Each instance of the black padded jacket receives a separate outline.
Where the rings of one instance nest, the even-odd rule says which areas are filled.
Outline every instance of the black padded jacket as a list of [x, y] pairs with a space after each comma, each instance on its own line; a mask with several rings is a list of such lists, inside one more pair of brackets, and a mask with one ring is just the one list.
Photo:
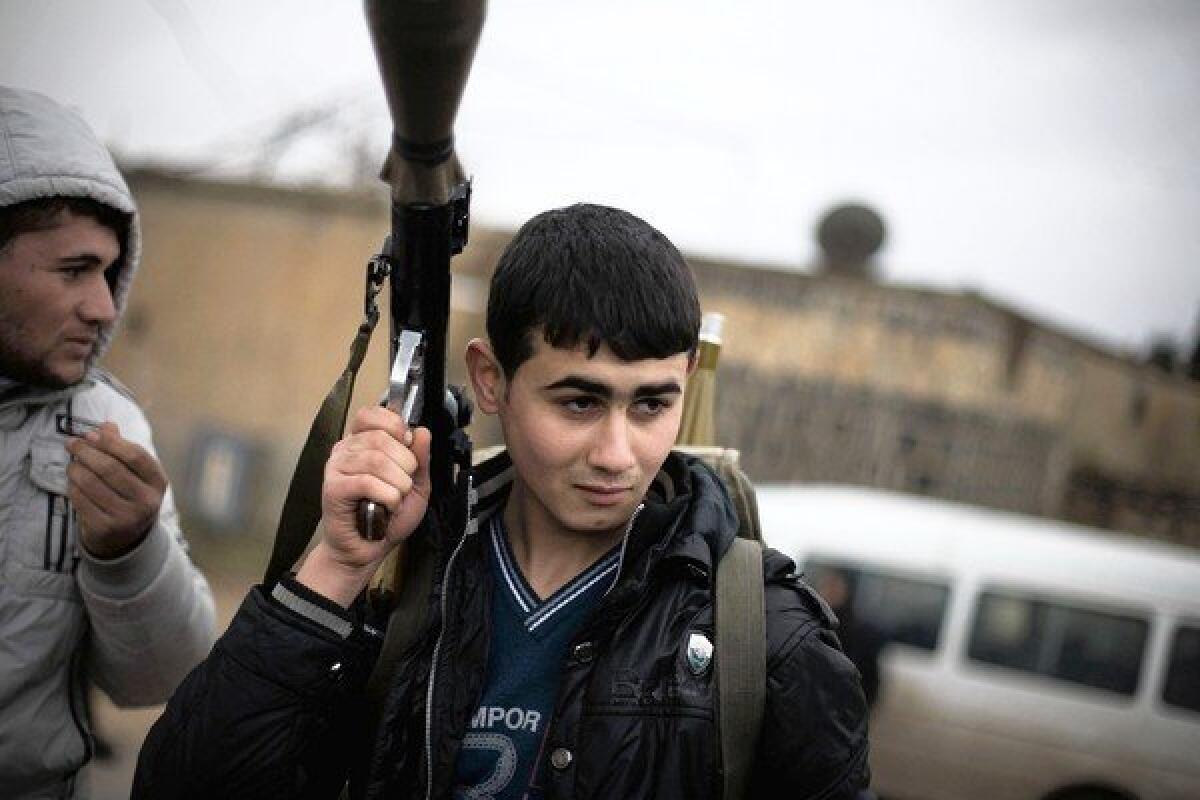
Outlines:
[[[141, 752], [133, 792], [135, 798], [337, 798], [349, 775], [351, 798], [450, 798], [458, 749], [480, 695], [488, 656], [491, 577], [481, 535], [467, 535], [442, 569], [427, 631], [399, 661], [387, 691], [377, 734], [369, 737], [364, 687], [379, 650], [380, 635], [370, 622], [337, 615], [337, 608], [287, 578], [272, 592], [254, 588], [208, 659], [186, 679], [152, 729]], [[696, 676], [685, 658], [688, 638], [697, 631], [713, 639], [713, 581], [716, 563], [735, 535], [736, 515], [717, 477], [699, 462], [672, 453], [630, 531], [617, 583], [578, 631], [566, 662], [544, 748], [543, 781], [547, 798], [720, 798], [721, 780], [715, 685], [711, 668]], [[767, 698], [750, 797], [854, 798], [867, 781], [867, 710], [857, 672], [840, 650], [828, 609], [798, 576], [790, 560], [769, 548], [764, 555], [767, 619]], [[481, 467], [481, 518], [503, 506], [510, 468], [503, 455]]]

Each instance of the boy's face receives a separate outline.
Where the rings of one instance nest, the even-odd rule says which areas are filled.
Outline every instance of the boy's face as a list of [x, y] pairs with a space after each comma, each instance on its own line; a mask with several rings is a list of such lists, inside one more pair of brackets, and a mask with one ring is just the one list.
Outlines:
[[117, 309], [104, 274], [120, 255], [119, 245], [114, 232], [92, 218], [67, 211], [48, 229], [19, 234], [0, 250], [0, 371], [15, 379], [55, 388], [72, 385], [82, 379], [103, 329], [114, 321]]
[[[516, 469], [526, 531], [540, 525], [559, 535], [598, 535], [621, 533], [674, 443], [682, 414], [682, 394], [691, 365], [688, 354], [629, 362], [619, 359], [604, 345], [590, 358], [585, 347], [561, 349], [549, 346], [537, 330], [533, 333], [534, 353], [507, 382], [494, 359], [468, 352], [480, 409], [499, 416], [507, 448]], [[471, 347], [488, 347], [477, 341]]]

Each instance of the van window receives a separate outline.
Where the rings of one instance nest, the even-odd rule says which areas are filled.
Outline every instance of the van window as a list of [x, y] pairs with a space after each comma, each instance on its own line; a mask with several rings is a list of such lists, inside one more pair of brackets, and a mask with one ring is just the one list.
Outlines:
[[[844, 562], [812, 557], [806, 562], [804, 571], [807, 580], [820, 592], [830, 573], [840, 573], [846, 581], [850, 595], [848, 601], [859, 619], [869, 622], [882, 632], [888, 642], [902, 643], [926, 650], [936, 650], [949, 596], [949, 586], [933, 580], [912, 578], [873, 567], [866, 568]], [[826, 597], [833, 606], [837, 603]]]
[[989, 591], [982, 594], [977, 606], [967, 654], [971, 659], [1127, 695], [1136, 691], [1149, 626], [1146, 620], [1133, 616], [1087, 610], [1062, 603], [1007, 592]]
[[1200, 712], [1200, 627], [1181, 626], [1176, 631], [1173, 641], [1165, 685], [1163, 692], [1163, 699], [1167, 704], [1187, 710]]

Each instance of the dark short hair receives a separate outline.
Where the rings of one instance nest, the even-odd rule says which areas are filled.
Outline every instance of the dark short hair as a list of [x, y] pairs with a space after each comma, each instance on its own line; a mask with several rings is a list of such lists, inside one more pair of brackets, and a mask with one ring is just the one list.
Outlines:
[[132, 219], [131, 215], [88, 197], [62, 196], [54, 196], [34, 199], [0, 207], [0, 253], [4, 250], [14, 238], [22, 234], [50, 229], [56, 225], [59, 217], [64, 212], [89, 217], [112, 230], [119, 244], [121, 253], [117, 263], [123, 263]]
[[522, 226], [499, 259], [490, 284], [486, 328], [495, 354], [508, 378], [533, 354], [533, 330], [541, 328], [545, 341], [555, 348], [573, 348], [585, 343], [590, 356], [606, 344], [618, 358], [629, 361], [695, 352], [701, 315], [694, 279], [681, 253], [662, 233], [630, 212], [588, 203], [540, 213]]

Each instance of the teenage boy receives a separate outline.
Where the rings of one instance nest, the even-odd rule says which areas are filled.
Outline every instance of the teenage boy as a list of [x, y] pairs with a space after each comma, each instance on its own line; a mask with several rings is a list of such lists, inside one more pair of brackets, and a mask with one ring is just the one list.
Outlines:
[[[712, 662], [687, 656], [688, 641], [713, 640], [713, 579], [718, 562], [736, 534], [736, 514], [716, 475], [699, 463], [671, 452], [680, 421], [682, 393], [694, 361], [700, 314], [694, 283], [682, 256], [662, 234], [628, 212], [581, 204], [540, 215], [521, 228], [495, 268], [487, 313], [488, 341], [472, 340], [465, 356], [479, 409], [499, 417], [507, 452], [478, 467], [477, 530], [446, 546], [426, 633], [400, 659], [379, 712], [378, 735], [366, 737], [364, 685], [378, 651], [379, 631], [361, 619], [359, 596], [384, 556], [415, 529], [426, 508], [429, 432], [406, 430], [397, 416], [380, 407], [359, 411], [325, 468], [322, 536], [295, 576], [253, 591], [208, 661], [186, 680], [149, 736], [140, 758], [134, 797], [335, 797], [350, 773], [352, 796], [399, 798], [716, 798], [721, 784]], [[822, 606], [785, 557], [768, 549], [764, 558], [767, 613], [767, 697], [751, 796], [852, 798], [866, 782], [866, 708], [856, 671], [841, 653]], [[355, 507], [366, 497], [392, 510], [386, 540], [367, 542], [355, 530]]]
[[0, 797], [10, 800], [75, 797], [77, 770], [91, 758], [94, 749], [85, 699], [88, 686], [99, 686], [121, 707], [163, 703], [190, 669], [206, 655], [215, 635], [215, 610], [207, 583], [190, 561], [167, 479], [154, 451], [149, 423], [125, 389], [97, 366], [122, 315], [139, 261], [139, 221], [134, 199], [104, 146], [78, 115], [39, 93], [0, 86]]

